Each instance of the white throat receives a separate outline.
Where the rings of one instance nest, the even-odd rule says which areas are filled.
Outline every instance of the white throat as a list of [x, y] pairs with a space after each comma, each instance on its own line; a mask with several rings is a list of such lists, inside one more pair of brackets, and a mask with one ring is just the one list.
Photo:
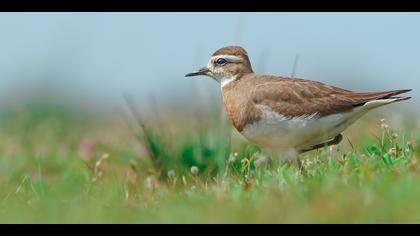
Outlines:
[[236, 76], [230, 76], [228, 77], [223, 77], [218, 80], [220, 82], [221, 88], [222, 88], [230, 83], [236, 79]]

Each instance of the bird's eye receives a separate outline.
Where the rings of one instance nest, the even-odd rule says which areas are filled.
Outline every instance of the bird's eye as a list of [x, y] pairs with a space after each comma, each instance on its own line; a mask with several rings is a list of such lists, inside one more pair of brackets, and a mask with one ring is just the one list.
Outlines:
[[216, 61], [217, 64], [219, 65], [223, 65], [227, 63], [227, 60], [223, 58], [218, 58]]

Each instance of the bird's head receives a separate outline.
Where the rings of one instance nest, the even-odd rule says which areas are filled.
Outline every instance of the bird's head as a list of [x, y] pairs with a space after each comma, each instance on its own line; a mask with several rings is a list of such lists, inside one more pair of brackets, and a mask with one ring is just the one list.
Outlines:
[[229, 46], [220, 49], [215, 52], [211, 57], [207, 65], [199, 70], [198, 71], [187, 74], [186, 77], [190, 77], [202, 75], [210, 77], [222, 84], [230, 82], [234, 80], [244, 74], [253, 73], [250, 61], [247, 54], [246, 50], [241, 47], [237, 46]]

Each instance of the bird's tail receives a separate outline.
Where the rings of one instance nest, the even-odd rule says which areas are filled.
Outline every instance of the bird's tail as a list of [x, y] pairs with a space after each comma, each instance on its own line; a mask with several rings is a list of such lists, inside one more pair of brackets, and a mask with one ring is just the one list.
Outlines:
[[375, 104], [379, 106], [396, 102], [410, 99], [412, 97], [401, 96], [397, 96], [399, 95], [411, 91], [411, 89], [404, 89], [400, 90], [396, 90], [380, 92], [353, 93], [349, 94], [349, 98], [350, 98], [356, 101], [354, 105], [355, 107]]
[[366, 99], [369, 101], [364, 102], [364, 106], [371, 108], [375, 108], [380, 106], [389, 104], [393, 103], [410, 99], [412, 97], [406, 96], [397, 96], [399, 95], [411, 91], [411, 89], [405, 89], [403, 90], [398, 90], [388, 91], [376, 93], [366, 93]]

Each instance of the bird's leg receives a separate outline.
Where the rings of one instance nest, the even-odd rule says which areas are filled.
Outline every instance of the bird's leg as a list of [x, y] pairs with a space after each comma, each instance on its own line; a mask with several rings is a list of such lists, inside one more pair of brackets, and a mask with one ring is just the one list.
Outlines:
[[299, 156], [301, 152], [293, 148], [292, 148], [288, 150], [287, 155], [286, 163], [290, 166], [291, 165], [295, 162], [296, 162], [300, 170], [301, 168], [302, 170], [302, 164], [300, 159]]
[[331, 140], [327, 142], [310, 147], [312, 148], [306, 149], [301, 151], [301, 153], [303, 153], [314, 150], [316, 149], [339, 144], [342, 140], [343, 137], [342, 134], [340, 134], [336, 136]]

